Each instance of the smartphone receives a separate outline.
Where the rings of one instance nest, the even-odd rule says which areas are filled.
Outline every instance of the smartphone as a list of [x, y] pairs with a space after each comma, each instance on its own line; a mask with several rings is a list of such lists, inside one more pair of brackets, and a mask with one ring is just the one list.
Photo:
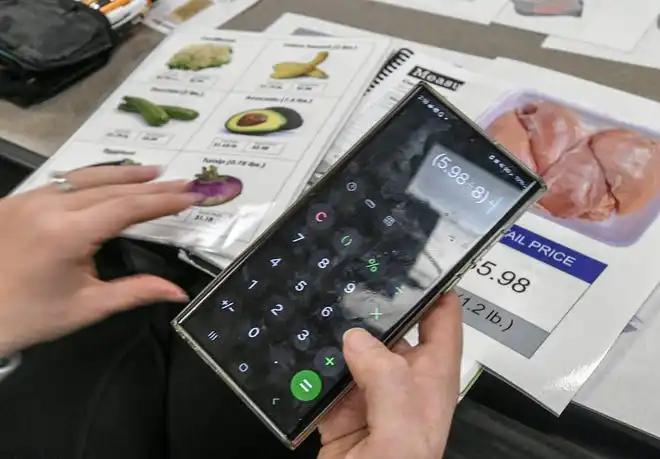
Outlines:
[[314, 430], [321, 417], [351, 388], [352, 380], [342, 356], [342, 335], [352, 327], [365, 328], [390, 347], [404, 336], [436, 298], [454, 287], [471, 263], [478, 259], [545, 190], [543, 181], [427, 85], [421, 82], [332, 168], [172, 321], [177, 331], [283, 443], [293, 450]]

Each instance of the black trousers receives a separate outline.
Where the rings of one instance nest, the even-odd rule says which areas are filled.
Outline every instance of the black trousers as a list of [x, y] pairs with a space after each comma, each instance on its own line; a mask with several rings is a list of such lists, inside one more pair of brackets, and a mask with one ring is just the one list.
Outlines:
[[[149, 459], [314, 458], [318, 451], [318, 438], [312, 437], [294, 453], [288, 451], [251, 413], [225, 385], [172, 331], [169, 322], [182, 306], [176, 305], [155, 305], [125, 313], [55, 342], [37, 346], [25, 352], [21, 367], [0, 384], [0, 459]], [[134, 259], [128, 262], [123, 248], [113, 253], [109, 278], [135, 271]], [[144, 254], [139, 254], [138, 261], [144, 264]], [[155, 266], [173, 266], [161, 262]], [[182, 271], [177, 267], [174, 278]], [[141, 266], [138, 271], [151, 271]], [[136, 256], [132, 250], [128, 258]]]
[[23, 365], [0, 385], [0, 459], [106, 459], [287, 458], [316, 457], [319, 441], [314, 437], [294, 453], [288, 452], [180, 339], [169, 332], [168, 321], [175, 311], [172, 306], [156, 305], [151, 307], [127, 313], [59, 341], [39, 346], [25, 352]]

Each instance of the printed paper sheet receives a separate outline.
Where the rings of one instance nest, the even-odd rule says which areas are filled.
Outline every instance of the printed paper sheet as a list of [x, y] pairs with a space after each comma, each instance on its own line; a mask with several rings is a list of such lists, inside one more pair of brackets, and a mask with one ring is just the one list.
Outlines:
[[[467, 325], [464, 351], [556, 413], [562, 411], [598, 365], [621, 332], [658, 283], [658, 273], [647, 268], [654, 265], [660, 241], [660, 192], [653, 178], [659, 169], [654, 163], [659, 153], [653, 139], [660, 137], [660, 104], [655, 102], [549, 70], [506, 59], [497, 59], [456, 96], [457, 105], [488, 128], [492, 135], [543, 175], [550, 188], [539, 208], [527, 213], [482, 260], [478, 262], [459, 284]], [[621, 195], [622, 187], [636, 187], [635, 195]], [[633, 171], [627, 168], [632, 152], [638, 155]], [[554, 131], [552, 126], [564, 126], [564, 130]]]
[[660, 11], [660, 5], [654, 0], [627, 0], [623, 2], [619, 0], [510, 0], [494, 22], [509, 26], [598, 45], [621, 51], [632, 51], [643, 36], [650, 22]]
[[126, 235], [185, 247], [202, 249], [233, 258], [297, 197], [389, 52], [390, 44], [387, 40], [281, 36], [209, 29], [200, 31], [178, 31], [161, 44], [74, 135], [21, 189], [46, 183], [52, 171], [65, 171], [108, 161], [127, 160], [144, 164], [160, 164], [166, 168], [160, 180], [185, 179], [192, 181], [192, 189], [209, 196], [204, 202], [177, 215], [160, 219], [128, 229]]
[[396, 37], [378, 34], [367, 30], [351, 27], [346, 25], [323, 20], [317, 18], [291, 13], [285, 13], [267, 28], [267, 32], [280, 34], [333, 36], [342, 37], [360, 37], [385, 38], [390, 40], [394, 50], [408, 48], [415, 52], [419, 52], [437, 59], [446, 61], [472, 71], [478, 71], [490, 62], [490, 59], [443, 48], [436, 47], [403, 39]]
[[660, 52], [658, 51], [660, 47], [660, 14], [647, 29], [642, 37], [633, 50], [629, 52], [621, 51], [603, 46], [595, 45], [591, 43], [559, 37], [548, 37], [544, 42], [542, 46], [545, 48], [552, 49], [609, 60], [619, 62], [660, 69]]
[[183, 25], [187, 26], [192, 23], [194, 27], [218, 27], [258, 3], [260, 0], [159, 0], [154, 3], [144, 21], [146, 25], [162, 33], [166, 34]]

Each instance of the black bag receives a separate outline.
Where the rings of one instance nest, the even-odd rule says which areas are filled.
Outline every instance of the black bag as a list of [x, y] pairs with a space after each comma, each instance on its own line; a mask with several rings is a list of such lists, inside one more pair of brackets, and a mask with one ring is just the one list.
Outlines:
[[24, 107], [46, 100], [105, 65], [119, 39], [104, 14], [73, 0], [0, 0], [0, 97]]

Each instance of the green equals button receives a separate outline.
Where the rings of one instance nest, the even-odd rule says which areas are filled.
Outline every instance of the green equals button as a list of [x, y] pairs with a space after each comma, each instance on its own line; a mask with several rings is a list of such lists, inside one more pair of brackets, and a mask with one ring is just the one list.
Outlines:
[[304, 370], [295, 374], [291, 381], [291, 392], [296, 399], [306, 402], [316, 399], [320, 394], [322, 390], [322, 381], [320, 377], [316, 372], [309, 370]]

